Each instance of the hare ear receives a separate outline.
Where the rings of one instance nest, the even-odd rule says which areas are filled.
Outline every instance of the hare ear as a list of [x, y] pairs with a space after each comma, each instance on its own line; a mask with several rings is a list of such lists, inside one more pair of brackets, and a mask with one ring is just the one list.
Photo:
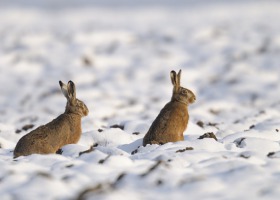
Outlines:
[[180, 69], [177, 75], [176, 79], [177, 81], [176, 82], [178, 86], [180, 86], [181, 74], [181, 69]]
[[171, 83], [172, 81], [173, 86], [176, 86], [177, 83], [175, 82], [177, 81], [176, 76], [176, 72], [172, 70], [170, 73]]
[[67, 85], [67, 87], [68, 95], [71, 101], [76, 100], [76, 91], [75, 84], [70, 80]]
[[65, 84], [61, 81], [59, 81], [59, 84], [61, 88], [61, 90], [63, 94], [67, 99], [68, 100], [69, 100], [68, 89], [66, 84]]
[[179, 79], [175, 71], [172, 70], [170, 73], [171, 81], [173, 85], [173, 92], [175, 92], [179, 90], [180, 84], [180, 77]]

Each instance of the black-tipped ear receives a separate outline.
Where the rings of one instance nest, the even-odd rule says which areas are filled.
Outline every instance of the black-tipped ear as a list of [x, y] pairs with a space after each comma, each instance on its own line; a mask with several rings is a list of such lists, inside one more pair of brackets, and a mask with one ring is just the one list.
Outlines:
[[172, 81], [173, 86], [176, 86], [176, 73], [173, 69], [170, 73], [171, 83]]
[[64, 86], [63, 85], [62, 81], [59, 81], [59, 82], [60, 87]]
[[175, 82], [179, 85], [177, 86], [180, 86], [181, 78], [181, 69], [180, 69], [177, 75], [177, 80], [176, 78], [177, 81]]
[[71, 79], [68, 83], [67, 87], [68, 89], [68, 94], [71, 100], [75, 100], [76, 98], [76, 90], [74, 82], [72, 82]]
[[59, 84], [61, 88], [61, 90], [64, 96], [68, 99], [69, 99], [68, 91], [67, 87], [66, 83], [65, 85], [62, 81], [59, 81]]

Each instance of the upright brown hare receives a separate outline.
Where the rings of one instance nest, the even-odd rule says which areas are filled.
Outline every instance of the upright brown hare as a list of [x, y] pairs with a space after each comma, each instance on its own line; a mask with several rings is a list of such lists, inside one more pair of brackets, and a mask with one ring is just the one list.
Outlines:
[[188, 105], [193, 103], [196, 99], [195, 95], [191, 90], [184, 88], [180, 86], [181, 69], [177, 75], [175, 71], [170, 71], [171, 80], [173, 87], [173, 94], [170, 102], [168, 102], [160, 112], [156, 119], [155, 119], [143, 140], [143, 145], [145, 146], [148, 144], [163, 144], [169, 142], [173, 142], [180, 141], [184, 140], [183, 133], [186, 130], [189, 118], [188, 109]]
[[67, 85], [59, 81], [62, 93], [63, 93], [67, 100], [65, 112], [52, 121], [45, 125], [41, 126], [27, 134], [20, 139], [17, 144], [14, 151], [14, 158], [21, 156], [24, 156], [32, 154], [47, 154], [54, 153], [63, 146], [67, 144], [71, 144], [76, 143], [79, 141], [82, 131], [81, 126], [81, 118], [88, 115], [88, 108], [83, 102], [76, 98], [76, 91], [75, 84], [70, 80]]

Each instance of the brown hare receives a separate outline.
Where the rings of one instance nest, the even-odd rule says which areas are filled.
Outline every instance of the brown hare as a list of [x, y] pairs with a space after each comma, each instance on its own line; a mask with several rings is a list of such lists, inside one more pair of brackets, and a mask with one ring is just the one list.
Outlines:
[[82, 131], [81, 126], [81, 118], [88, 115], [88, 108], [83, 102], [76, 98], [76, 91], [75, 84], [70, 80], [67, 85], [59, 81], [60, 86], [62, 92], [67, 99], [67, 102], [65, 112], [52, 121], [45, 125], [41, 126], [27, 134], [20, 139], [17, 144], [14, 151], [14, 158], [21, 156], [24, 156], [32, 154], [47, 154], [54, 153], [58, 150], [63, 146], [67, 144], [71, 144], [76, 143], [79, 141]]
[[181, 69], [177, 75], [175, 71], [170, 71], [171, 80], [173, 87], [173, 92], [172, 97], [170, 102], [166, 104], [152, 124], [150, 128], [145, 136], [143, 140], [143, 145], [145, 146], [148, 144], [163, 144], [169, 142], [173, 142], [180, 141], [184, 140], [183, 133], [187, 127], [188, 122], [189, 118], [188, 109], [188, 105], [194, 103], [196, 98], [193, 92], [188, 89], [184, 88], [180, 86]]

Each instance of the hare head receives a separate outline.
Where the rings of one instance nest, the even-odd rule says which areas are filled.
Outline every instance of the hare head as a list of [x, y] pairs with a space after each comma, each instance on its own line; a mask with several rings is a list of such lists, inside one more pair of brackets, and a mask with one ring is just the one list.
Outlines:
[[171, 100], [172, 101], [177, 101], [185, 104], [188, 105], [192, 103], [196, 100], [196, 97], [192, 91], [183, 87], [180, 86], [181, 72], [181, 70], [180, 70], [177, 75], [176, 72], [172, 70], [170, 73], [171, 81], [173, 85], [173, 94]]
[[80, 100], [76, 98], [76, 91], [75, 84], [70, 80], [67, 85], [60, 81], [59, 82], [61, 89], [62, 93], [63, 93], [67, 100], [67, 104], [66, 106], [65, 113], [72, 113], [80, 115], [81, 117], [86, 116], [87, 116], [89, 111], [88, 110], [87, 106]]

